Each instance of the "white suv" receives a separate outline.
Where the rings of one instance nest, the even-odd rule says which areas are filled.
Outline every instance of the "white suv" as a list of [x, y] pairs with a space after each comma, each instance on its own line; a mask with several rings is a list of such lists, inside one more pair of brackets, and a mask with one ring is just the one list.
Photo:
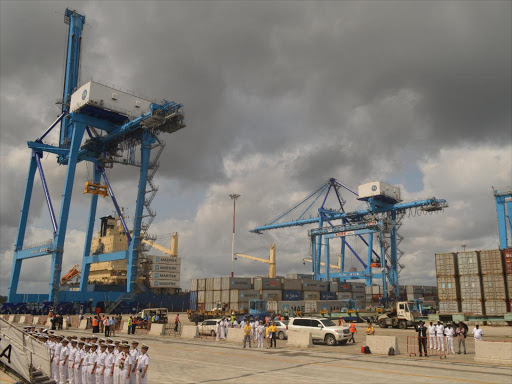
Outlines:
[[322, 341], [331, 346], [338, 344], [345, 345], [350, 337], [349, 328], [336, 325], [333, 321], [323, 318], [311, 318], [306, 317], [302, 318], [290, 318], [288, 325], [288, 331], [296, 331], [311, 332], [313, 341]]

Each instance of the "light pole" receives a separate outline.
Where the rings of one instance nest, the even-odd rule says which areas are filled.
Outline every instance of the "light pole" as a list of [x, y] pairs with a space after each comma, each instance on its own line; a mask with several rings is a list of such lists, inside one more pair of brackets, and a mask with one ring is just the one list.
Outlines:
[[235, 234], [235, 224], [236, 204], [236, 200], [242, 195], [238, 194], [231, 194], [229, 195], [233, 202], [233, 223], [232, 242], [232, 270], [231, 277], [234, 277], [234, 259], [235, 261], [234, 254]]

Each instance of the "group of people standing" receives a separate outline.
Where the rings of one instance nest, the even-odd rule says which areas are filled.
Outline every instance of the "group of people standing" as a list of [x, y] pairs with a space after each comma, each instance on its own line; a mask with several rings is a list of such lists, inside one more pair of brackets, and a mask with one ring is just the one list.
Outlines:
[[[419, 356], [423, 355], [428, 356], [427, 349], [427, 334], [428, 336], [428, 349], [444, 352], [446, 347], [446, 352], [449, 353], [455, 354], [454, 342], [454, 338], [457, 338], [458, 350], [457, 354], [461, 354], [461, 345], [463, 348], [463, 353], [466, 354], [466, 339], [468, 331], [468, 327], [463, 322], [459, 322], [456, 327], [452, 323], [447, 323], [446, 328], [440, 320], [436, 325], [432, 321], [427, 328], [422, 320], [416, 328], [418, 334]], [[472, 331], [475, 341], [482, 341], [483, 332], [477, 323]]]
[[264, 323], [257, 320], [251, 318], [248, 322], [245, 317], [241, 322], [241, 327], [244, 331], [243, 348], [246, 348], [247, 341], [250, 349], [252, 346], [252, 342], [257, 343], [257, 348], [265, 348], [264, 343], [266, 337], [268, 341], [266, 349], [273, 348], [277, 348], [277, 327], [274, 322], [269, 319]]
[[62, 336], [45, 331], [39, 333], [33, 332], [27, 332], [49, 349], [52, 378], [57, 384], [148, 384], [149, 357], [147, 353], [149, 347], [143, 344], [139, 352], [138, 343], [135, 339], [130, 346], [126, 340], [114, 341], [109, 338], [105, 339], [94, 336], [90, 337]]

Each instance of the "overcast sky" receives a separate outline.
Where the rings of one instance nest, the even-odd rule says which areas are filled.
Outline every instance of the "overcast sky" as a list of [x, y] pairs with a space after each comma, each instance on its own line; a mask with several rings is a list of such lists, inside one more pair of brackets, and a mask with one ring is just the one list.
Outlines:
[[[372, 180], [386, 180], [401, 187], [406, 200], [434, 196], [447, 199], [451, 207], [439, 215], [406, 218], [400, 231], [405, 238], [400, 247], [405, 252], [401, 283], [435, 284], [434, 253], [457, 250], [465, 243], [470, 250], [498, 248], [496, 215], [491, 186], [503, 188], [512, 185], [511, 60], [511, 1], [424, 2], [420, 1], [253, 2], [58, 2], [0, 1], [0, 147], [1, 163], [0, 294], [6, 294], [29, 157], [26, 141], [36, 139], [60, 112], [54, 102], [61, 96], [67, 27], [62, 20], [66, 5], [86, 15], [81, 66], [82, 83], [91, 78], [160, 99], [174, 100], [185, 105], [187, 129], [162, 137], [167, 144], [155, 182], [161, 187], [153, 204], [158, 211], [151, 233], [180, 232], [179, 254], [183, 257], [182, 286], [188, 289], [188, 278], [227, 276], [231, 271], [231, 193], [241, 193], [237, 208], [237, 251], [253, 251], [262, 258], [273, 241], [277, 245], [278, 274], [311, 271], [301, 260], [309, 255], [307, 228], [299, 227], [256, 235], [247, 232], [296, 203], [332, 176], [352, 187]], [[81, 261], [89, 198], [81, 192], [91, 169], [81, 163], [77, 173], [62, 272]], [[37, 174], [26, 243], [51, 238], [50, 221]], [[138, 170], [119, 166], [108, 173], [121, 205], [133, 214]], [[40, 258], [25, 262], [19, 292], [48, 292], [50, 259]], [[50, 154], [43, 162], [58, 216], [65, 170]], [[263, 275], [268, 272], [264, 264], [237, 260], [236, 274]], [[112, 202], [103, 198], [98, 207], [98, 217], [112, 213]], [[357, 206], [350, 195], [343, 194], [349, 207]], [[354, 258], [348, 258], [346, 266], [360, 268]], [[355, 241], [354, 248], [361, 253], [365, 249]], [[47, 141], [57, 143], [56, 134]]]

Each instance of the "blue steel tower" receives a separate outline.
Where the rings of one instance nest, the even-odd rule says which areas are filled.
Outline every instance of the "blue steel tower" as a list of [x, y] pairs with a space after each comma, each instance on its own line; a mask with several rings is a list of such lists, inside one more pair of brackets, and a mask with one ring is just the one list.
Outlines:
[[[31, 151], [29, 166], [14, 252], [8, 296], [8, 302], [14, 303], [23, 301], [23, 296], [17, 293], [22, 264], [24, 259], [47, 256], [51, 256], [51, 266], [48, 296], [40, 295], [51, 303], [59, 303], [59, 293], [69, 301], [88, 301], [91, 295], [86, 292], [90, 263], [119, 260], [127, 260], [127, 283], [124, 296], [136, 293], [139, 258], [142, 249], [141, 240], [148, 237], [148, 229], [155, 215], [149, 206], [158, 188], [152, 180], [158, 166], [158, 159], [165, 144], [158, 136], [161, 132], [172, 133], [185, 127], [183, 105], [175, 102], [164, 100], [160, 103], [151, 103], [135, 117], [104, 107], [102, 103], [90, 103], [79, 109], [71, 110], [71, 98], [78, 88], [82, 35], [86, 17], [66, 8], [65, 22], [68, 26], [67, 50], [61, 114], [40, 137], [27, 143]], [[77, 163], [83, 161], [91, 163], [94, 170], [92, 184], [98, 186], [103, 178], [114, 206], [122, 222], [129, 244], [127, 251], [91, 255], [91, 243], [98, 199], [98, 194], [92, 192], [83, 254], [80, 287], [79, 292], [60, 292], [60, 281], [68, 220]], [[130, 161], [121, 163], [140, 167], [132, 229], [130, 230], [116, 199], [105, 169], [112, 166], [124, 151], [130, 152]], [[35, 246], [24, 245], [36, 168], [40, 176], [53, 231], [53, 238]], [[66, 172], [59, 219], [55, 214], [41, 161], [44, 152], [56, 155], [58, 164], [66, 167]], [[60, 121], [61, 125], [58, 147], [44, 143], [45, 138]], [[133, 155], [136, 147], [140, 147], [140, 162], [136, 162]], [[160, 147], [155, 158], [151, 160], [152, 149]], [[117, 300], [123, 297], [123, 293], [114, 293], [112, 297]], [[81, 99], [86, 99], [86, 91]], [[86, 139], [82, 146], [84, 135]]]

